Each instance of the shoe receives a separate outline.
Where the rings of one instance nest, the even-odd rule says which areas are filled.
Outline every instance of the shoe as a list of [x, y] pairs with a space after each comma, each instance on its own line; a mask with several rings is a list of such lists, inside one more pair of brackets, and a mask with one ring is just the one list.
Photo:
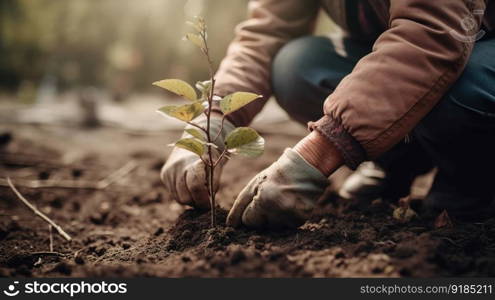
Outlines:
[[369, 202], [379, 199], [389, 202], [394, 202], [409, 195], [411, 190], [411, 185], [417, 176], [430, 172], [434, 167], [432, 161], [418, 143], [412, 142], [404, 144], [400, 144], [395, 147], [379, 158], [374, 162], [363, 162], [354, 173], [348, 177], [339, 191], [339, 196], [345, 199]]
[[381, 197], [385, 189], [387, 176], [385, 170], [373, 162], [364, 162], [358, 167], [356, 171], [347, 178], [337, 194], [343, 199], [370, 202]]

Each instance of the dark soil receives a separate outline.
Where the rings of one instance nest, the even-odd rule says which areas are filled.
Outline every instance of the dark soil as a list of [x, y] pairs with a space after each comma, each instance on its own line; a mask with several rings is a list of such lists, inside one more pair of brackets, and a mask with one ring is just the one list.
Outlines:
[[[396, 205], [377, 201], [364, 205], [357, 205], [337, 199], [330, 190], [311, 220], [296, 231], [260, 232], [223, 226], [227, 211], [219, 209], [217, 215], [219, 226], [211, 230], [209, 213], [184, 208], [165, 198], [159, 178], [159, 171], [166, 153], [165, 146], [179, 133], [169, 136], [137, 136], [115, 130], [97, 130], [93, 132], [27, 127], [23, 128], [5, 128], [0, 136], [0, 178], [11, 176], [15, 182], [21, 179], [95, 181], [103, 178], [131, 160], [138, 162], [138, 168], [105, 190], [49, 188], [41, 189], [19, 188], [22, 194], [65, 229], [74, 239], [70, 243], [54, 232], [54, 253], [49, 253], [49, 237], [47, 224], [22, 205], [8, 187], [0, 186], [0, 276], [82, 276], [241, 277], [377, 277], [495, 276], [495, 218], [477, 223], [462, 223], [454, 220], [453, 228], [434, 229], [434, 218], [422, 214], [421, 201], [413, 202], [419, 217], [403, 225], [391, 216]], [[235, 196], [252, 176], [267, 166], [288, 146], [292, 145], [298, 138], [267, 135], [268, 147], [263, 159], [254, 161], [233, 160], [224, 172], [223, 189], [219, 195], [222, 207], [228, 208]]]

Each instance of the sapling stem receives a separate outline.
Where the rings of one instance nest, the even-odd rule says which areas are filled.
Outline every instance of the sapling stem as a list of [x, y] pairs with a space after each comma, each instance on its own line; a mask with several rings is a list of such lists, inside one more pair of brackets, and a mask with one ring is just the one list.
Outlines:
[[207, 130], [204, 128], [192, 122], [187, 122], [187, 124], [188, 124], [199, 129], [205, 133], [207, 133]]
[[215, 163], [214, 162], [214, 167], [216, 167], [225, 156], [228, 151], [229, 150], [225, 149], [224, 150], [219, 157]]
[[211, 118], [213, 102], [215, 83], [214, 73], [213, 68], [213, 63], [210, 56], [208, 44], [206, 34], [206, 26], [204, 26], [202, 31], [200, 32], [200, 36], [203, 41], [204, 45], [204, 49], [201, 49], [207, 60], [209, 72], [211, 83], [211, 87], [209, 93], [207, 97], [208, 106], [206, 111], [207, 125], [206, 129], [207, 147], [208, 163], [206, 168], [209, 173], [207, 174], [206, 178], [206, 182], [208, 189], [210, 199], [211, 215], [211, 226], [214, 227], [216, 226], [216, 206], [214, 184], [214, 171], [217, 164], [213, 162], [213, 152], [211, 144], [214, 140], [212, 139], [210, 130], [211, 128]]

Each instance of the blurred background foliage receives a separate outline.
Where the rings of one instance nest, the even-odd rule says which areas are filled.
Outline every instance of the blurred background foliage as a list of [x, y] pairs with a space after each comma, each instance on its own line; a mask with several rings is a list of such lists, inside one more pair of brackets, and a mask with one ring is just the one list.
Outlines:
[[193, 82], [207, 77], [207, 70], [201, 56], [193, 46], [181, 40], [182, 36], [189, 30], [184, 22], [197, 14], [202, 14], [208, 22], [213, 55], [216, 64], [218, 64], [234, 34], [234, 26], [245, 18], [248, 0], [227, 1], [223, 0], [74, 0], [66, 1], [42, 0], [0, 0], [0, 88], [4, 93], [39, 89], [40, 85], [52, 84], [59, 91], [87, 86], [108, 89], [116, 98], [124, 97], [132, 91], [145, 91], [151, 89], [151, 82], [164, 78], [179, 77]]

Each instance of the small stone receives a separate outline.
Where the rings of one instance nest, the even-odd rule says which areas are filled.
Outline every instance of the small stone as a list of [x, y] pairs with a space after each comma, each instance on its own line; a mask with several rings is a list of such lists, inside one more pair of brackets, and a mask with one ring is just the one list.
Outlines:
[[84, 265], [85, 263], [84, 259], [82, 257], [78, 256], [77, 255], [74, 259], [75, 263], [80, 265]]
[[154, 236], [159, 236], [164, 233], [164, 229], [161, 227], [160, 227], [154, 232]]

